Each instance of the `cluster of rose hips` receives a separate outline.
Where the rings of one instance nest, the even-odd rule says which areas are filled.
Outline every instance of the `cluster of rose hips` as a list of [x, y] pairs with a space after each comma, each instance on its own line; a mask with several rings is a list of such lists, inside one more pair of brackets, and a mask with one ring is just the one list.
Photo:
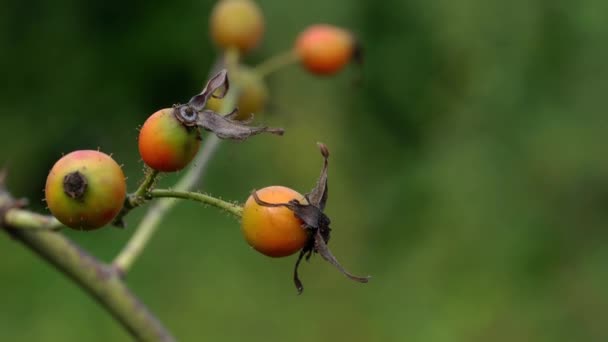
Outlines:
[[[140, 155], [146, 165], [156, 172], [173, 172], [183, 169], [193, 160], [201, 144], [201, 129], [212, 132], [222, 139], [244, 140], [259, 133], [283, 134], [283, 129], [249, 125], [252, 113], [263, 110], [268, 94], [262, 77], [243, 65], [237, 65], [235, 81], [241, 88], [236, 102], [241, 109], [222, 114], [218, 113], [222, 100], [230, 89], [227, 69], [222, 69], [210, 79], [200, 94], [195, 95], [188, 103], [158, 110], [147, 119], [141, 128], [138, 142]], [[345, 271], [327, 248], [330, 232], [330, 220], [323, 212], [327, 198], [327, 160], [330, 152], [324, 145], [318, 144], [325, 162], [317, 185], [309, 194], [303, 195], [287, 187], [271, 186], [252, 192], [243, 207], [241, 225], [245, 240], [257, 251], [270, 257], [285, 257], [300, 251], [294, 273], [294, 280], [299, 292], [303, 288], [296, 272], [302, 257], [310, 258], [313, 253], [318, 253], [350, 278], [365, 283], [367, 278], [356, 277]], [[109, 155], [93, 150], [80, 150], [65, 155], [52, 167], [46, 182], [45, 195], [48, 208], [57, 219], [68, 227], [80, 230], [93, 230], [113, 222], [122, 210], [127, 198], [125, 177], [119, 165]], [[358, 57], [358, 48], [354, 38], [348, 31], [328, 25], [313, 25], [300, 34], [291, 53], [310, 72], [320, 75], [333, 74]], [[216, 44], [224, 50], [237, 49], [241, 55], [258, 46], [264, 31], [263, 13], [252, 0], [220, 0], [211, 14], [211, 35]]]

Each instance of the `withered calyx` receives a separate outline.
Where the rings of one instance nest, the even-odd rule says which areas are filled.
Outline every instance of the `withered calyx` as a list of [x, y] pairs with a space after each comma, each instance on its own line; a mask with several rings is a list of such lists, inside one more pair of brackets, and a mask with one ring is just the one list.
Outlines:
[[212, 97], [220, 99], [225, 97], [229, 89], [229, 82], [226, 69], [222, 69], [221, 71], [210, 79], [200, 94], [193, 96], [187, 104], [175, 106], [174, 113], [177, 119], [184, 125], [190, 127], [199, 126], [206, 130], [215, 133], [220, 139], [244, 140], [251, 136], [266, 132], [271, 134], [282, 135], [285, 131], [281, 128], [274, 128], [262, 126], [251, 126], [247, 125], [253, 120], [253, 113], [247, 121], [239, 121], [234, 119], [238, 114], [238, 109], [236, 108], [231, 112], [224, 115], [220, 114], [208, 109], [204, 109], [208, 99]]
[[302, 227], [310, 232], [310, 238], [300, 252], [294, 268], [294, 282], [299, 294], [303, 291], [303, 286], [298, 274], [298, 268], [304, 256], [308, 262], [313, 253], [318, 253], [327, 261], [334, 266], [342, 273], [350, 279], [363, 283], [368, 283], [369, 277], [361, 277], [353, 275], [343, 268], [331, 252], [327, 244], [329, 243], [331, 229], [329, 226], [331, 222], [329, 218], [323, 213], [328, 197], [328, 179], [327, 175], [329, 151], [324, 144], [318, 143], [319, 147], [324, 160], [324, 165], [315, 188], [309, 193], [305, 195], [307, 203], [300, 203], [296, 198], [286, 203], [271, 203], [261, 200], [258, 196], [255, 190], [251, 194], [258, 205], [268, 207], [285, 207], [291, 210], [303, 223]]

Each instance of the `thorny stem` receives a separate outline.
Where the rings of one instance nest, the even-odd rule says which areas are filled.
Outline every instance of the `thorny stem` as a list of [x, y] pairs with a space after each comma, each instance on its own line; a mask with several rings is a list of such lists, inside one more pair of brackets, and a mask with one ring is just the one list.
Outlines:
[[210, 205], [216, 207], [225, 211], [239, 218], [242, 216], [242, 212], [243, 208], [236, 204], [232, 203], [201, 193], [185, 191], [170, 190], [162, 189], [157, 189], [150, 191], [149, 196], [153, 198], [176, 198], [187, 199], [200, 202], [204, 204]]
[[[132, 237], [113, 261], [113, 265], [125, 275], [132, 266], [134, 262], [139, 256], [158, 228], [160, 223], [166, 214], [175, 206], [176, 202], [175, 198], [163, 198], [156, 202], [149, 208]], [[220, 139], [214, 135], [208, 135], [204, 147], [195, 158], [192, 163], [193, 166], [188, 171], [173, 188], [175, 191], [189, 191], [196, 187], [203, 175], [210, 160], [220, 145]], [[240, 90], [239, 84], [235, 85], [223, 100], [221, 111], [223, 113], [230, 112], [235, 107]], [[238, 61], [238, 55], [230, 57]], [[230, 59], [228, 55], [225, 59]]]
[[254, 70], [258, 75], [259, 77], [264, 78], [268, 77], [271, 74], [285, 67], [293, 64], [298, 61], [298, 56], [294, 50], [288, 50], [273, 56], [263, 62], [254, 68]]

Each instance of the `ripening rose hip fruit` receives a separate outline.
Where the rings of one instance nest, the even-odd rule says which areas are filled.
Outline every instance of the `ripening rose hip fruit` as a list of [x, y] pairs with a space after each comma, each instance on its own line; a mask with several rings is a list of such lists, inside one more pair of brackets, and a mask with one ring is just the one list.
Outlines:
[[167, 172], [177, 171], [182, 169], [195, 157], [200, 145], [200, 136], [198, 128], [194, 127], [186, 127], [177, 119], [173, 108], [166, 108], [156, 112], [149, 117], [141, 128], [139, 136], [139, 152], [144, 162], [151, 168], [158, 171]]
[[237, 48], [242, 52], [246, 52], [256, 47], [263, 36], [264, 30], [264, 19], [262, 11], [254, 1], [250, 0], [220, 0], [215, 6], [212, 11], [210, 21], [211, 36], [216, 44], [223, 49], [233, 48]]
[[[249, 67], [243, 66], [239, 66], [238, 70], [235, 74], [234, 82], [239, 84], [241, 91], [237, 102], [238, 114], [235, 118], [237, 120], [244, 120], [249, 119], [252, 113], [256, 115], [264, 111], [268, 101], [269, 92], [266, 84], [263, 78], [261, 77]], [[206, 107], [216, 112], [220, 112], [223, 101], [223, 99], [212, 97], [207, 101]]]
[[309, 71], [314, 74], [323, 75], [330, 75], [339, 71], [354, 58], [358, 47], [352, 34], [346, 30], [334, 26], [323, 24], [318, 24], [309, 27], [298, 36], [295, 46], [295, 51], [303, 66]]
[[101, 227], [111, 222], [121, 209], [126, 195], [126, 186], [125, 177], [120, 166], [109, 156], [101, 152], [92, 150], [79, 150], [66, 155], [55, 163], [47, 178], [45, 190], [45, 197], [49, 209], [56, 218], [65, 225], [74, 229], [91, 230]]
[[[242, 217], [242, 231], [248, 244], [261, 253], [271, 257], [282, 257], [290, 255], [302, 249], [308, 240], [308, 235], [302, 226], [302, 221], [294, 215], [294, 212], [284, 207], [266, 207], [258, 205], [253, 196], [250, 196], [244, 205]], [[271, 203], [286, 203], [293, 199], [297, 199], [302, 203], [306, 203], [304, 196], [292, 189], [281, 186], [272, 186], [257, 190], [258, 197], [262, 200]]]

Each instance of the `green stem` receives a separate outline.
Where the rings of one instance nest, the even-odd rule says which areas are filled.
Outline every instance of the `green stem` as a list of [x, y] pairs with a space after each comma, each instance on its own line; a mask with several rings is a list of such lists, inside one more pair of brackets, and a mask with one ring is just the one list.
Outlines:
[[171, 341], [175, 340], [160, 322], [126, 286], [117, 270], [102, 263], [60, 234], [55, 232], [45, 231], [36, 231], [17, 230], [9, 228], [5, 230], [12, 236], [73, 280], [83, 289], [91, 295], [138, 341]]
[[158, 171], [147, 167], [146, 169], [145, 176], [137, 190], [133, 193], [128, 195], [125, 200], [123, 207], [119, 213], [113, 221], [113, 225], [120, 227], [125, 227], [124, 217], [132, 210], [140, 206], [145, 203], [148, 191], [152, 188], [155, 183], [159, 173]]
[[293, 64], [298, 62], [299, 58], [294, 50], [289, 50], [273, 56], [263, 62], [254, 68], [254, 72], [255, 72], [262, 78], [266, 78], [271, 74], [285, 67]]
[[[13, 208], [6, 210], [0, 210], [0, 230], [4, 231], [16, 241], [21, 242], [28, 248], [62, 272], [92, 296], [102, 306], [138, 341], [154, 341], [171, 342], [175, 340], [164, 326], [128, 288], [123, 281], [119, 271], [95, 258], [58, 232], [50, 231], [62, 226], [54, 217], [37, 214], [26, 210]], [[8, 193], [4, 192], [0, 183], [0, 209], [9, 208], [15, 203]]]
[[[129, 271], [135, 261], [143, 251], [158, 228], [162, 220], [171, 209], [175, 206], [176, 202], [175, 198], [163, 198], [153, 204], [148, 210], [131, 238], [113, 261], [113, 265], [125, 274]], [[189, 191], [196, 187], [203, 175], [211, 159], [220, 145], [220, 139], [215, 135], [209, 135], [203, 148], [191, 163], [192, 167], [188, 171], [173, 188], [177, 191]], [[222, 104], [221, 112], [230, 112], [236, 105], [237, 99], [240, 91], [238, 84], [229, 91]]]
[[[224, 58], [224, 63], [229, 75], [233, 79], [234, 79], [233, 75], [237, 72], [237, 68], [239, 63], [240, 56], [239, 51], [237, 48], [230, 48], [225, 51]], [[230, 111], [233, 108], [229, 108]]]
[[153, 186], [159, 173], [159, 171], [151, 169], [152, 168], [147, 168], [146, 175], [144, 179], [137, 190], [130, 197], [131, 205], [135, 206], [140, 203], [144, 201], [148, 192]]
[[150, 191], [149, 195], [153, 198], [176, 198], [187, 199], [200, 202], [204, 204], [210, 205], [216, 207], [225, 211], [239, 218], [242, 216], [242, 212], [243, 208], [236, 204], [232, 203], [204, 194], [195, 192], [174, 190], [158, 189]]
[[19, 229], [36, 231], [53, 230], [59, 230], [63, 225], [55, 218], [51, 216], [42, 215], [21, 209], [10, 209], [5, 214], [4, 219], [6, 223], [15, 229]]

